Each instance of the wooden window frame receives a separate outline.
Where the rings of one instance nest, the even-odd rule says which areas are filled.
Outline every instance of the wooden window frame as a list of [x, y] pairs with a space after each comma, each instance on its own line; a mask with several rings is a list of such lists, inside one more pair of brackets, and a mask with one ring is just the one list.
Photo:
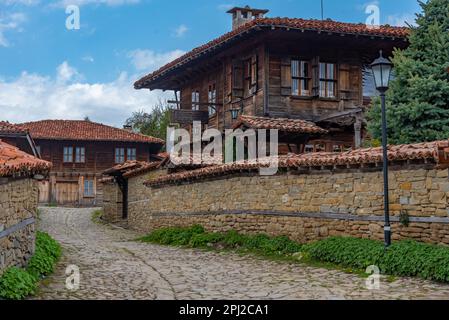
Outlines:
[[[318, 94], [321, 99], [337, 99], [338, 86], [337, 63], [331, 62], [319, 61], [318, 66]], [[333, 78], [329, 78], [328, 69], [329, 64], [333, 66]], [[329, 96], [329, 85], [331, 82], [333, 85], [333, 92], [332, 96]], [[323, 64], [325, 67], [324, 78], [320, 75], [322, 75], [321, 68]], [[322, 85], [324, 82], [324, 97], [322, 94]]]
[[208, 110], [209, 118], [215, 117], [217, 114], [217, 104], [216, 106], [217, 100], [217, 89], [216, 82], [214, 81], [212, 82], [210, 82], [208, 86], [208, 104], [209, 102]]
[[[122, 147], [116, 147], [114, 151], [114, 163], [117, 164], [121, 164], [125, 162], [126, 162], [126, 154], [125, 152], [126, 148]], [[123, 156], [122, 155], [117, 153], [118, 150], [123, 150]], [[123, 161], [117, 161], [119, 156], [121, 160], [122, 156], [123, 158]]]
[[[75, 153], [75, 163], [84, 163], [86, 162], [86, 158], [85, 147], [74, 147]], [[82, 153], [81, 151], [82, 149]], [[81, 152], [78, 152], [79, 151]]]
[[[199, 111], [200, 109], [200, 104], [199, 106], [200, 100], [200, 90], [194, 90], [191, 92], [192, 110], [193, 111]], [[196, 98], [198, 99], [195, 99]]]
[[[95, 184], [94, 180], [90, 179], [84, 179], [83, 184], [83, 197], [86, 198], [94, 198], [95, 196]], [[91, 192], [90, 193], [86, 193], [86, 183], [88, 183], [87, 186], [88, 187], [87, 190]], [[90, 184], [91, 182], [91, 187], [93, 188], [90, 188]]]
[[[73, 146], [64, 146], [63, 149], [63, 163], [72, 163], [74, 162], [73, 151]], [[68, 161], [66, 157], [68, 157], [70, 154], [70, 161]], [[69, 153], [65, 151], [67, 150], [71, 150], [71, 152]]]
[[[137, 160], [137, 149], [135, 148], [127, 148], [126, 155], [126, 161], [133, 161]], [[130, 152], [131, 150], [135, 151], [133, 153], [133, 157], [130, 157]]]
[[[311, 59], [307, 59], [295, 57], [291, 59], [291, 79], [292, 83], [291, 84], [292, 96], [299, 97], [312, 97], [312, 64], [310, 60]], [[303, 72], [304, 70], [303, 64], [307, 63], [308, 67], [307, 68], [307, 72], [308, 76], [305, 76]], [[298, 81], [298, 92], [297, 95], [294, 91], [294, 85], [295, 81]], [[298, 62], [298, 69], [297, 76], [294, 70], [294, 65], [293, 67], [294, 62]], [[307, 87], [306, 91], [301, 87], [306, 80], [307, 82]]]

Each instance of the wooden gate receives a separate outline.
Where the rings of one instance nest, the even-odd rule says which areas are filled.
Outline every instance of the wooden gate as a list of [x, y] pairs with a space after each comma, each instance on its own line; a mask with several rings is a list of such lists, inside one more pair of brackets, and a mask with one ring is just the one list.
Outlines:
[[50, 200], [50, 196], [49, 191], [50, 193], [49, 186], [50, 186], [49, 181], [39, 181], [38, 185], [39, 203], [48, 203]]
[[78, 203], [79, 199], [79, 186], [77, 181], [73, 181], [75, 182], [59, 182], [56, 184], [55, 197], [56, 203], [61, 205], [70, 204], [74, 204]]

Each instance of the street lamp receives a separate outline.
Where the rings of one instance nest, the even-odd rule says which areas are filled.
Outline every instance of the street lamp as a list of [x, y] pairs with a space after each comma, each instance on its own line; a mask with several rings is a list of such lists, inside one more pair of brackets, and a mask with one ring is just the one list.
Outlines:
[[388, 161], [387, 138], [386, 106], [385, 94], [389, 87], [390, 78], [393, 65], [388, 59], [384, 58], [380, 50], [380, 57], [373, 62], [371, 66], [376, 88], [379, 91], [381, 99], [382, 127], [383, 164], [384, 186], [384, 203], [385, 221], [384, 230], [385, 246], [388, 247], [391, 245], [391, 229], [389, 211], [389, 197], [388, 174]]

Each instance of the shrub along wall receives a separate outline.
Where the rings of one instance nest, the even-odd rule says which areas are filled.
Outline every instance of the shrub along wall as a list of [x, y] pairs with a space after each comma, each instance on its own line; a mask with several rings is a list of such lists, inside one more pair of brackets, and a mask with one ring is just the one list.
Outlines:
[[37, 182], [32, 179], [12, 179], [0, 178], [0, 276], [4, 270], [11, 266], [25, 266], [30, 258], [34, 254], [35, 238], [35, 223], [38, 199], [38, 191]]
[[[188, 226], [196, 224], [203, 225], [208, 231], [225, 231], [232, 229], [246, 233], [266, 233], [270, 235], [286, 235], [299, 242], [306, 242], [333, 236], [351, 236], [376, 239], [383, 239], [383, 187], [382, 172], [378, 170], [353, 169], [342, 172], [319, 171], [297, 174], [292, 172], [266, 177], [255, 175], [247, 175], [229, 176], [179, 185], [166, 185], [159, 187], [147, 187], [142, 184], [148, 179], [148, 175], [143, 175], [129, 179], [129, 216], [128, 223], [131, 228], [145, 232], [167, 226]], [[449, 244], [449, 207], [447, 201], [449, 194], [448, 170], [437, 169], [433, 166], [419, 165], [397, 167], [392, 170], [390, 176], [390, 194], [393, 234], [393, 240], [412, 238], [424, 242]]]

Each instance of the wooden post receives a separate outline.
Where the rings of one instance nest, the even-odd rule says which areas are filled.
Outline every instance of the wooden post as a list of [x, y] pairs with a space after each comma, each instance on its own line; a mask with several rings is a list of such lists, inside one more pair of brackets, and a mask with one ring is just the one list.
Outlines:
[[358, 118], [357, 116], [356, 121], [354, 124], [355, 138], [355, 148], [358, 149], [361, 147], [362, 141], [361, 132], [362, 122], [359, 116]]

